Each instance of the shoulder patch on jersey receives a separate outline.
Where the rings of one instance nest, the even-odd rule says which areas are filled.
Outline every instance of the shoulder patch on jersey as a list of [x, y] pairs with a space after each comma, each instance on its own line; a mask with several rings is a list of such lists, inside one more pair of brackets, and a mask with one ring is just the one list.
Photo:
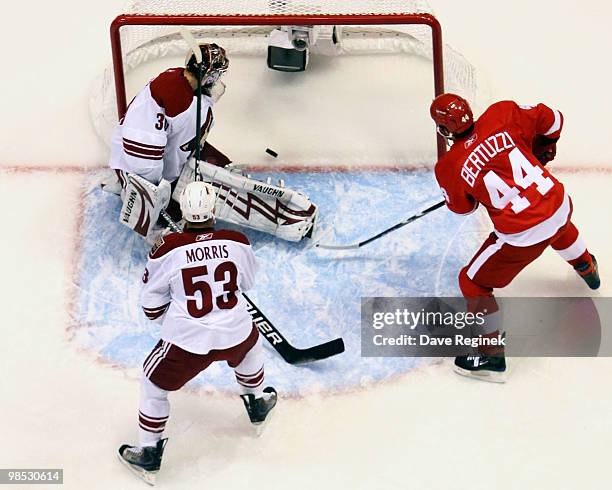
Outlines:
[[151, 95], [160, 107], [164, 108], [167, 117], [175, 117], [188, 109], [193, 101], [193, 90], [183, 75], [183, 68], [174, 68], [166, 71], [157, 76], [150, 84]]
[[160, 236], [155, 242], [152, 247], [150, 252], [150, 256], [156, 255], [155, 254], [159, 248], [165, 244], [164, 237], [162, 236]]

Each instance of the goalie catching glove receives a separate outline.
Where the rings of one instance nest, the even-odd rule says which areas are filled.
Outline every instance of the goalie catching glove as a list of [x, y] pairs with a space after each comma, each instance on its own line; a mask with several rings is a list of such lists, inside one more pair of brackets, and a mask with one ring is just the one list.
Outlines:
[[[212, 184], [216, 190], [215, 216], [219, 219], [274, 235], [284, 240], [296, 242], [311, 235], [317, 215], [317, 207], [302, 193], [283, 187], [271, 185], [205, 162], [200, 162], [199, 169], [203, 181]], [[179, 201], [184, 188], [195, 179], [195, 164], [193, 158], [185, 166], [173, 194], [173, 199]]]

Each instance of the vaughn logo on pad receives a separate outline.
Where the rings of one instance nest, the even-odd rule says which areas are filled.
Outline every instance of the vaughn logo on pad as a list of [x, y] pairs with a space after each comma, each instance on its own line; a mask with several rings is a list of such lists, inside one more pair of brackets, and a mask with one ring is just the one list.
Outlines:
[[265, 194], [278, 197], [282, 197], [284, 195], [284, 191], [281, 190], [277, 188], [264, 186], [262, 185], [257, 184], [253, 186], [253, 190], [258, 193]]

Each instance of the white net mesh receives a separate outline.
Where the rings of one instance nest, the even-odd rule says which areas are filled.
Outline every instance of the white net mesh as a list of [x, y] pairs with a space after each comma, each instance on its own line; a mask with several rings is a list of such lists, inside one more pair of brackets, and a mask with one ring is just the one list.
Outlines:
[[[208, 0], [176, 0], [171, 2], [159, 0], [132, 0], [127, 3], [122, 13], [128, 14], [237, 16], [242, 15], [361, 15], [370, 17], [378, 15], [393, 14], [433, 13], [427, 2], [420, 0]], [[432, 60], [431, 28], [424, 25], [353, 25], [344, 27], [342, 55], [409, 53]], [[180, 34], [180, 26], [157, 25], [153, 26], [124, 26], [121, 30], [121, 42], [125, 73], [152, 60], [172, 56], [183, 56], [188, 49]], [[224, 47], [230, 56], [262, 56], [262, 61], [267, 52], [268, 36], [273, 27], [267, 26], [190, 26], [189, 28], [199, 40], [218, 43]], [[117, 119], [116, 101], [112, 66], [109, 66], [94, 84], [90, 105], [90, 110], [94, 127], [102, 139], [107, 142]], [[446, 44], [444, 51], [445, 87], [450, 91], [458, 91], [474, 101], [477, 95], [476, 73], [473, 66], [458, 52]]]
[[316, 14], [337, 15], [341, 14], [358, 15], [368, 15], [400, 13], [426, 13], [431, 11], [428, 4], [421, 0], [177, 0], [169, 2], [164, 0], [132, 0], [127, 5], [124, 13], [172, 15], [222, 15], [226, 16], [245, 15], [311, 15]]

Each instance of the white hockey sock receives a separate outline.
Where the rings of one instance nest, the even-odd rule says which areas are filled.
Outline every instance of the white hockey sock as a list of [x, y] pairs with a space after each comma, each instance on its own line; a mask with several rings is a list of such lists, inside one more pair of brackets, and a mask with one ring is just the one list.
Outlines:
[[253, 394], [257, 399], [263, 396], [264, 370], [263, 365], [259, 370], [254, 373], [250, 374], [246, 374], [240, 373], [236, 368], [235, 373], [237, 381], [241, 388], [243, 394]]
[[249, 350], [240, 364], [236, 366], [234, 370], [236, 379], [242, 390], [242, 394], [252, 394], [257, 398], [263, 397], [264, 377], [264, 357], [262, 343], [262, 336], [259, 335], [257, 341], [253, 347]]
[[143, 375], [141, 383], [139, 414], [139, 439], [141, 447], [150, 446], [155, 446], [162, 436], [167, 421], [169, 416], [170, 405], [168, 399], [168, 391], [161, 389]]

